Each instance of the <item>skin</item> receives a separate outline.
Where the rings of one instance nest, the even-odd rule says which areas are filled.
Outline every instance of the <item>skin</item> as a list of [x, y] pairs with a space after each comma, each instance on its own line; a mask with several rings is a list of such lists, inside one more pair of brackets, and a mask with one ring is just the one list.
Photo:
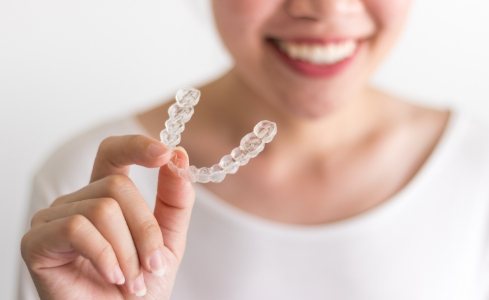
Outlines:
[[[173, 154], [157, 140], [142, 136], [108, 137], [100, 146], [93, 168], [90, 184], [80, 190], [56, 199], [51, 206], [36, 213], [31, 222], [31, 228], [22, 239], [22, 255], [28, 267], [41, 299], [132, 299], [147, 289], [146, 299], [169, 299], [177, 269], [183, 255], [187, 231], [194, 199], [194, 192], [190, 183], [175, 175], [166, 165], [171, 158], [180, 167], [188, 166], [188, 158], [184, 149], [177, 149]], [[135, 164], [151, 168], [160, 167], [156, 204], [154, 209], [149, 208], [128, 176], [129, 166]]]
[[[269, 0], [213, 0], [213, 6], [217, 28], [235, 63], [230, 71], [201, 88], [203, 98], [183, 136], [183, 145], [196, 165], [210, 165], [236, 145], [243, 134], [249, 131], [258, 120], [267, 119], [277, 122], [279, 134], [261, 155], [220, 184], [208, 184], [207, 188], [226, 201], [247, 212], [267, 219], [294, 224], [323, 224], [342, 220], [362, 213], [388, 200], [407, 184], [429, 157], [443, 132], [449, 116], [449, 112], [419, 106], [371, 87], [368, 82], [373, 72], [393, 45], [401, 30], [410, 4], [410, 0]], [[90, 184], [80, 190], [56, 199], [51, 206], [37, 213], [32, 220], [32, 226], [22, 240], [22, 254], [42, 299], [133, 299], [137, 291], [148, 290], [145, 299], [169, 299], [177, 270], [184, 253], [187, 229], [194, 200], [194, 192], [191, 184], [173, 174], [166, 165], [173, 155], [155, 139], [164, 123], [169, 103], [138, 115], [138, 119], [147, 131], [148, 136], [110, 137], [101, 144], [94, 165]], [[299, 37], [346, 37], [362, 39], [362, 47], [355, 60], [344, 72], [330, 78], [311, 78], [290, 70], [268, 50], [265, 37], [285, 39]], [[156, 206], [149, 209], [128, 175], [129, 167], [134, 164], [160, 168]], [[173, 157], [178, 165], [189, 165], [186, 151], [179, 148]], [[116, 276], [119, 266], [124, 277]]]

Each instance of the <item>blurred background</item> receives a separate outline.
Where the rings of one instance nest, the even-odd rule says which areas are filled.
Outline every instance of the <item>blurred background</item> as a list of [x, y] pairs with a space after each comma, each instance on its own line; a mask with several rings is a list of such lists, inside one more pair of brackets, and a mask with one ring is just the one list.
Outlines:
[[[172, 96], [177, 89], [184, 86], [193, 86], [211, 79], [230, 66], [230, 61], [222, 48], [214, 31], [207, 0], [82, 0], [65, 1], [57, 0], [0, 0], [0, 185], [2, 193], [0, 204], [0, 225], [2, 246], [0, 250], [0, 288], [2, 299], [14, 299], [19, 257], [19, 243], [24, 229], [30, 181], [33, 173], [52, 150], [77, 133], [106, 120], [142, 110]], [[374, 80], [376, 84], [421, 102], [437, 105], [450, 105], [464, 111], [489, 124], [489, 58], [489, 2], [479, 0], [416, 1], [406, 30], [399, 43], [378, 73]]]

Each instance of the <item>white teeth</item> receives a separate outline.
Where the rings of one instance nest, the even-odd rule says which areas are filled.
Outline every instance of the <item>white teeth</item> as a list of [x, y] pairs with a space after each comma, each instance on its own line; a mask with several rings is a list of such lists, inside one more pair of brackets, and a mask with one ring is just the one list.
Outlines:
[[318, 64], [333, 64], [345, 59], [345, 58], [349, 57], [355, 52], [357, 45], [356, 41], [352, 40], [348, 40], [340, 43], [320, 44], [311, 44], [287, 42], [283, 41], [278, 41], [279, 48], [285, 52], [289, 56], [294, 59], [301, 60], [309, 63]]

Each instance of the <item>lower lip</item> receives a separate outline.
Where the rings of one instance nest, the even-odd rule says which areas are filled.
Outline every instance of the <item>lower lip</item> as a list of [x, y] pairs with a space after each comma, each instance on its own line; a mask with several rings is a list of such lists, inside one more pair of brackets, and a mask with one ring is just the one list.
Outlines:
[[310, 77], [320, 78], [331, 77], [337, 75], [346, 69], [352, 62], [356, 56], [360, 47], [361, 43], [358, 43], [355, 51], [352, 55], [338, 62], [333, 64], [323, 65], [314, 64], [299, 60], [291, 58], [278, 47], [277, 44], [269, 40], [268, 42], [281, 59], [284, 62], [291, 68], [295, 71], [303, 75]]

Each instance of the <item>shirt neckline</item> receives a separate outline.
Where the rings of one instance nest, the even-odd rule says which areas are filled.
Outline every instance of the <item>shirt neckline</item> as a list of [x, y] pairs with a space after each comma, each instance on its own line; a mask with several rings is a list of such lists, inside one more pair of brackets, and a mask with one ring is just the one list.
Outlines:
[[[251, 214], [236, 207], [224, 200], [201, 184], [194, 184], [196, 191], [196, 205], [202, 205], [212, 210], [221, 217], [228, 219], [228, 221], [255, 231], [266, 232], [271, 234], [290, 237], [313, 238], [320, 236], [340, 235], [350, 232], [361, 232], [373, 226], [383, 219], [399, 211], [411, 201], [410, 197], [423, 187], [435, 173], [436, 169], [443, 163], [460, 134], [462, 129], [461, 125], [463, 117], [457, 109], [449, 108], [449, 119], [442, 134], [432, 152], [414, 176], [394, 195], [389, 199], [366, 211], [351, 217], [332, 223], [313, 225], [305, 225], [284, 223], [271, 220]], [[132, 120], [135, 126], [142, 132], [147, 132], [134, 116]]]

